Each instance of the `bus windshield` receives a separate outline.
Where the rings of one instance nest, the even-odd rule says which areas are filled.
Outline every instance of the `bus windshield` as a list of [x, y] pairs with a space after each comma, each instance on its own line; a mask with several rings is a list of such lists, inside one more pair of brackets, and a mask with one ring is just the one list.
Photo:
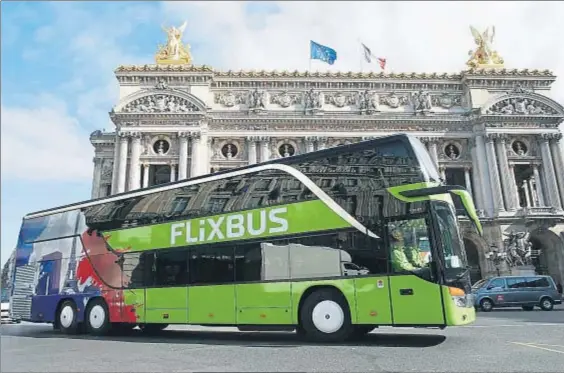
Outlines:
[[1, 303], [5, 303], [10, 301], [9, 300], [8, 290], [4, 288], [1, 293]]
[[461, 237], [455, 211], [453, 206], [445, 202], [434, 202], [433, 207], [438, 224], [438, 229], [440, 233], [440, 243], [439, 248], [441, 249], [444, 260], [445, 274], [447, 281], [457, 280], [466, 273], [468, 268], [467, 259]]

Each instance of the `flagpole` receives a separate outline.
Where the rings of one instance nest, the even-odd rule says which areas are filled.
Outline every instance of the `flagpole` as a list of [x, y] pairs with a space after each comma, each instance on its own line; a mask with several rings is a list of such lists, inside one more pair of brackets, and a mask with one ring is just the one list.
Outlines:
[[364, 51], [362, 47], [362, 42], [361, 44], [360, 38], [357, 38], [357, 40], [359, 44], [360, 51], [359, 55], [360, 59], [359, 61], [360, 69], [361, 74], [363, 71], [363, 67], [364, 63], [363, 60], [363, 55]]

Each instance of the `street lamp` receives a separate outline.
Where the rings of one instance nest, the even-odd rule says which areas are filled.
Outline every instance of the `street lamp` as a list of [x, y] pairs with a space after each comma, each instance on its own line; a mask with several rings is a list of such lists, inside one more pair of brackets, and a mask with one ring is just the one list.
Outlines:
[[500, 271], [500, 264], [505, 260], [507, 256], [505, 252], [500, 252], [497, 247], [496, 245], [492, 245], [489, 252], [485, 253], [485, 256], [487, 260], [491, 261], [495, 268], [496, 268], [497, 276], [501, 276]]

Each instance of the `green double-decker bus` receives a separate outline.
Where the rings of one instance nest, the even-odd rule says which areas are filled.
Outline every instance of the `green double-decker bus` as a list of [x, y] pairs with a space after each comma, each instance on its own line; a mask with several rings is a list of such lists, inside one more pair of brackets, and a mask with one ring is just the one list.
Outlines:
[[424, 145], [412, 136], [400, 134], [279, 159], [34, 213], [24, 218], [18, 242], [11, 301], [13, 318], [50, 324], [66, 333], [88, 332], [96, 334], [138, 326], [147, 332], [161, 330], [172, 324], [235, 326], [243, 330], [294, 330], [314, 341], [338, 341], [367, 333], [379, 326], [447, 327], [471, 323], [475, 320], [467, 261], [457, 219], [462, 213], [482, 231], [471, 197], [463, 187], [444, 185]]

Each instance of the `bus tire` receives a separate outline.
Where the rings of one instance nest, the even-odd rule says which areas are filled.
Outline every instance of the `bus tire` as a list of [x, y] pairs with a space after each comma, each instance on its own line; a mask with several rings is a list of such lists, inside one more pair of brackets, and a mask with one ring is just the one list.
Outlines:
[[335, 342], [347, 340], [355, 332], [351, 322], [350, 311], [346, 300], [342, 294], [336, 290], [326, 289], [316, 290], [306, 298], [300, 310], [300, 324], [304, 331], [306, 339], [318, 342]]
[[377, 326], [371, 325], [354, 325], [353, 337], [357, 338], [361, 338], [365, 336], [370, 333], [377, 328]]
[[57, 317], [56, 324], [62, 333], [67, 334], [78, 334], [79, 330], [78, 316], [76, 304], [71, 300], [65, 300], [61, 305], [57, 313]]
[[106, 335], [111, 328], [111, 321], [110, 323], [108, 308], [105, 301], [101, 298], [95, 298], [89, 302], [86, 311], [85, 316], [85, 320], [86, 328], [89, 333], [93, 335]]

